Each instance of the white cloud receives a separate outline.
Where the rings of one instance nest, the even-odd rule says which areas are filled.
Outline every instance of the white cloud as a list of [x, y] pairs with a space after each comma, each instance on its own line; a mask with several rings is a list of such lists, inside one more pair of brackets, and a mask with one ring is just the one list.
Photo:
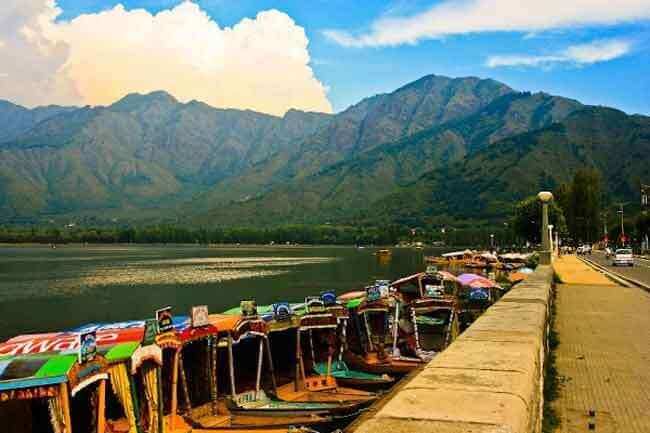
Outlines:
[[[253, 19], [243, 19], [232, 27], [222, 28], [194, 3], [188, 1], [154, 15], [143, 9], [126, 10], [121, 4], [99, 13], [81, 15], [70, 21], [54, 21], [60, 12], [53, 0], [10, 0], [22, 19], [32, 24], [26, 28], [11, 12], [0, 11], [0, 39], [7, 40], [7, 33], [21, 33], [22, 44], [9, 42], [0, 54], [0, 64], [26, 50], [33, 61], [9, 72], [12, 79], [0, 86], [0, 96], [28, 105], [51, 103], [110, 104], [127, 93], [166, 90], [182, 101], [197, 99], [217, 107], [247, 108], [280, 115], [290, 108], [332, 112], [324, 85], [316, 79], [309, 64], [308, 40], [303, 29], [287, 15], [277, 10], [262, 11]], [[49, 88], [35, 89], [30, 76], [42, 64], [51, 64]], [[6, 32], [1, 28], [4, 21], [11, 23], [13, 31]], [[28, 75], [16, 84], [13, 79], [17, 72]]]
[[516, 55], [494, 56], [489, 57], [485, 65], [492, 68], [499, 67], [525, 66], [532, 67], [548, 67], [558, 63], [569, 63], [577, 65], [584, 65], [607, 61], [620, 57], [630, 52], [632, 45], [629, 41], [619, 40], [598, 40], [589, 43], [569, 46], [568, 48], [556, 54], [550, 55]]
[[72, 81], [60, 73], [69, 55], [68, 47], [65, 43], [48, 39], [44, 34], [45, 30], [60, 13], [54, 2], [45, 0], [2, 0], [0, 11], [0, 40], [4, 41], [0, 54], [0, 64], [6, 79], [0, 80], [0, 98], [6, 99], [31, 106], [46, 102], [65, 104], [73, 104], [79, 102], [80, 98]]
[[413, 44], [423, 39], [441, 38], [445, 36], [483, 32], [515, 31], [520, 32], [535, 32], [580, 26], [608, 25], [646, 19], [650, 19], [650, 0], [512, 0], [443, 0], [425, 11], [411, 16], [381, 18], [373, 22], [369, 31], [361, 34], [352, 34], [346, 31], [334, 30], [324, 30], [325, 36], [344, 46], [358, 47], [371, 46], [392, 46], [402, 44]]

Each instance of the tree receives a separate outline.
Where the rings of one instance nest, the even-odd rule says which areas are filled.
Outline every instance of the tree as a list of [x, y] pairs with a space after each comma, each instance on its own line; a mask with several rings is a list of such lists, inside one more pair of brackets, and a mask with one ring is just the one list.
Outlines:
[[602, 180], [599, 170], [592, 168], [583, 168], [576, 171], [571, 183], [560, 185], [554, 192], [558, 204], [562, 208], [571, 237], [578, 241], [585, 242], [592, 242], [599, 239], [601, 222], [600, 216], [602, 197]]
[[[514, 215], [511, 222], [512, 227], [516, 235], [526, 241], [537, 243], [541, 243], [541, 231], [542, 205], [536, 196], [531, 196], [518, 203], [515, 207]], [[553, 200], [549, 206], [549, 224], [553, 225], [555, 230], [558, 230], [561, 235], [565, 234], [567, 230], [567, 226], [563, 212], [560, 206]]]

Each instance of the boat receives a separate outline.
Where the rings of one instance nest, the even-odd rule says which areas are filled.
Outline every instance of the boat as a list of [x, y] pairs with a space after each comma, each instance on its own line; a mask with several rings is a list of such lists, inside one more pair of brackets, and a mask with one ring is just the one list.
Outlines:
[[461, 251], [458, 251], [446, 253], [439, 256], [427, 256], [424, 258], [426, 263], [440, 265], [457, 265], [462, 264], [466, 261], [470, 260], [474, 253], [470, 250], [465, 250]]
[[[415, 354], [423, 360], [430, 360], [433, 356], [446, 348], [459, 334], [459, 321], [458, 317], [459, 305], [457, 293], [458, 283], [455, 276], [449, 272], [432, 270], [411, 275], [392, 282], [391, 286], [408, 307], [407, 311], [410, 317], [415, 346]], [[395, 331], [394, 336], [393, 350], [397, 350], [398, 335]], [[398, 322], [400, 309], [396, 307], [394, 312]]]
[[340, 386], [333, 376], [308, 376], [305, 367], [305, 355], [304, 350], [307, 338], [310, 330], [321, 329], [335, 330], [329, 335], [335, 335], [338, 322], [336, 317], [329, 313], [319, 313], [309, 312], [307, 306], [302, 316], [295, 313], [288, 302], [281, 302], [266, 306], [261, 306], [259, 310], [267, 325], [269, 342], [272, 349], [274, 362], [281, 367], [277, 372], [280, 382], [277, 386], [277, 398], [288, 402], [321, 403], [335, 403], [341, 406], [336, 412], [339, 415], [350, 415], [354, 414], [377, 398], [375, 394], [365, 391]]
[[377, 251], [376, 250], [375, 255], [380, 256], [388, 256], [392, 255], [392, 254], [391, 250], [387, 249], [381, 249]]
[[459, 291], [461, 331], [474, 321], [490, 306], [498, 299], [501, 293], [501, 287], [493, 281], [481, 275], [469, 273], [465, 273], [458, 276], [457, 279], [460, 284]]
[[[157, 335], [156, 342], [163, 350], [163, 391], [168, 391], [169, 397], [164, 407], [170, 407], [168, 418], [168, 432], [184, 431], [186, 427], [236, 432], [259, 431], [309, 431], [305, 426], [329, 421], [328, 412], [330, 408], [324, 405], [290, 405], [269, 396], [260, 388], [263, 359], [263, 341], [259, 345], [259, 351], [251, 357], [258, 363], [256, 388], [238, 391], [236, 386], [235, 365], [233, 347], [238, 343], [263, 332], [263, 323], [240, 321], [232, 317], [225, 321], [218, 315], [209, 315], [205, 306], [193, 307], [192, 318], [181, 316], [174, 319], [179, 324]], [[220, 392], [219, 382], [230, 384], [230, 393]], [[178, 385], [181, 389], [182, 404], [179, 404]]]
[[2, 426], [12, 432], [23, 432], [25, 417], [32, 415], [35, 426], [50, 419], [52, 427], [35, 428], [56, 431], [101, 431], [107, 433], [133, 433], [142, 427], [153, 433], [162, 433], [163, 427], [159, 401], [157, 373], [161, 361], [160, 352], [153, 346], [148, 347], [143, 338], [143, 329], [123, 328], [119, 329], [91, 329], [28, 335], [15, 337], [0, 345], [0, 361], [5, 367], [0, 378], [0, 399], [14, 401], [7, 407], [11, 414], [0, 414]]
[[379, 280], [373, 285], [369, 286], [363, 291], [357, 291], [341, 295], [338, 302], [344, 302], [349, 311], [350, 318], [348, 322], [347, 338], [348, 346], [344, 356], [345, 361], [351, 368], [375, 374], [404, 375], [423, 365], [423, 360], [415, 356], [396, 355], [393, 351], [386, 351], [387, 344], [392, 344], [392, 338], [388, 323], [396, 301], [389, 291], [389, 281]]
[[[369, 402], [376, 398], [375, 394], [359, 390], [379, 388], [394, 382], [393, 378], [387, 375], [379, 375], [350, 369], [343, 359], [345, 351], [345, 337], [346, 323], [349, 317], [345, 308], [336, 302], [336, 295], [332, 292], [324, 292], [319, 296], [307, 297], [304, 304], [291, 305], [294, 312], [300, 319], [299, 333], [302, 337], [301, 341], [302, 357], [300, 367], [305, 383], [320, 382], [320, 386], [329, 388], [338, 395], [343, 394], [365, 402]], [[305, 364], [309, 372], [305, 374]]]

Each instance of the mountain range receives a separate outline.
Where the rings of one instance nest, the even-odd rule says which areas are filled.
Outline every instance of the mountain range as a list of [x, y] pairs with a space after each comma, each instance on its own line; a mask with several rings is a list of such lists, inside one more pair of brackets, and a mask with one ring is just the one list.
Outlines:
[[649, 180], [650, 118], [603, 107], [588, 106], [567, 98], [540, 93], [518, 92], [497, 81], [472, 77], [454, 78], [429, 75], [387, 94], [371, 96], [335, 115], [289, 110], [282, 118], [247, 110], [217, 109], [196, 101], [181, 103], [162, 90], [145, 95], [131, 94], [107, 107], [43, 107], [28, 109], [0, 100], [0, 211], [3, 221], [37, 221], [43, 218], [89, 219], [103, 221], [114, 218], [135, 222], [168, 221], [205, 225], [276, 225], [292, 223], [380, 224], [452, 224], [461, 221], [498, 221], [510, 215], [514, 202], [543, 188], [551, 188], [569, 179], [577, 167], [594, 166], [602, 172], [607, 194], [620, 199], [634, 199], [640, 182]]

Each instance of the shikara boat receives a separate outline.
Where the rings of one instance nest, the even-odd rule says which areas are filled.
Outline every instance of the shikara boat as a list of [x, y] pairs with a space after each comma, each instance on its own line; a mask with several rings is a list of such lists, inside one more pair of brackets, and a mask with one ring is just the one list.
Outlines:
[[329, 367], [330, 373], [337, 381], [341, 385], [360, 389], [377, 390], [386, 388], [390, 386], [395, 382], [394, 378], [387, 374], [374, 374], [358, 370], [350, 369], [343, 359], [347, 348], [347, 332], [349, 317], [350, 319], [349, 311], [343, 304], [338, 301], [335, 293], [331, 291], [326, 291], [320, 294], [320, 298], [324, 305], [325, 310], [336, 317], [338, 325], [337, 329], [338, 343], [338, 356], [329, 366], [324, 362], [317, 362], [314, 368], [318, 374], [325, 374]]
[[491, 305], [499, 298], [501, 291], [501, 287], [493, 281], [480, 275], [466, 273], [458, 276], [457, 278], [460, 284], [459, 289], [459, 299], [460, 303], [459, 310], [461, 332], [475, 320]]
[[299, 325], [297, 329], [296, 348], [296, 361], [295, 379], [293, 384], [289, 383], [279, 389], [279, 397], [285, 396], [292, 399], [297, 394], [309, 391], [309, 395], [301, 398], [318, 399], [318, 401], [338, 401], [368, 403], [378, 398], [374, 393], [344, 386], [338, 383], [338, 379], [333, 375], [333, 366], [335, 362], [338, 374], [359, 380], [366, 375], [356, 375], [353, 370], [342, 370], [348, 367], [343, 363], [339, 329], [340, 325], [339, 318], [335, 312], [326, 308], [325, 302], [336, 296], [325, 292], [324, 296], [314, 297], [308, 297], [302, 307], [293, 310], [299, 318]]
[[[303, 425], [326, 422], [329, 406], [323, 405], [290, 405], [267, 396], [259, 387], [262, 368], [262, 352], [255, 354], [254, 359], [259, 361], [257, 372], [257, 388], [250, 392], [238, 393], [236, 387], [235, 362], [232, 356], [234, 345], [240, 340], [259, 333], [252, 323], [225, 323], [217, 316], [209, 316], [206, 306], [194, 307], [191, 317], [176, 317], [173, 322], [181, 322], [162, 332], [156, 337], [156, 341], [163, 351], [163, 389], [169, 397], [165, 401], [168, 432], [184, 431], [186, 427], [203, 429], [226, 430], [230, 432], [265, 431], [285, 431], [299, 432], [308, 431]], [[219, 378], [225, 370], [229, 376], [230, 394], [220, 393]], [[178, 390], [180, 384], [182, 403], [179, 405]]]
[[458, 251], [446, 253], [439, 256], [427, 256], [424, 258], [425, 262], [429, 264], [440, 265], [461, 265], [472, 258], [475, 253], [470, 250], [465, 250], [463, 251]]
[[[338, 415], [351, 415], [356, 413], [364, 406], [377, 398], [375, 394], [359, 390], [339, 386], [335, 378], [317, 376], [308, 381], [304, 368], [303, 347], [303, 333], [306, 329], [301, 330], [301, 317], [294, 313], [289, 303], [282, 302], [266, 306], [261, 306], [259, 310], [267, 326], [269, 342], [272, 349], [272, 356], [274, 364], [281, 367], [274, 371], [278, 373], [277, 398], [289, 402], [316, 403], [325, 403], [336, 404], [338, 409], [334, 413]], [[331, 314], [324, 314], [328, 323], [327, 327], [336, 326], [338, 320]], [[307, 320], [314, 320], [313, 316]]]
[[345, 294], [339, 297], [339, 302], [345, 302], [350, 314], [347, 333], [348, 347], [344, 356], [347, 365], [354, 369], [376, 374], [404, 375], [421, 366], [424, 361], [416, 356], [407, 356], [385, 348], [393, 345], [392, 333], [388, 323], [396, 306], [396, 299], [390, 294], [388, 281], [378, 281], [375, 285], [367, 287], [364, 291], [358, 291]]
[[[454, 275], [444, 271], [431, 270], [402, 278], [391, 283], [391, 287], [395, 289], [401, 300], [407, 304], [415, 343], [415, 353], [424, 360], [429, 359], [436, 353], [445, 349], [459, 334], [459, 323], [458, 319], [459, 305], [457, 294], [458, 284]], [[395, 315], [399, 321], [399, 309], [395, 308]], [[397, 341], [396, 334], [393, 341]]]
[[[161, 361], [159, 350], [144, 347], [142, 341], [143, 331], [123, 328], [109, 331], [97, 329], [30, 335], [16, 337], [0, 345], [0, 364], [6, 365], [0, 378], [0, 399], [17, 400], [7, 405], [0, 403], [0, 425], [12, 432], [52, 430], [56, 432], [75, 432], [134, 433], [139, 430], [157, 433], [163, 432], [157, 383], [157, 367]], [[45, 429], [44, 420], [51, 420], [52, 426]], [[150, 400], [144, 395], [151, 395]]]

